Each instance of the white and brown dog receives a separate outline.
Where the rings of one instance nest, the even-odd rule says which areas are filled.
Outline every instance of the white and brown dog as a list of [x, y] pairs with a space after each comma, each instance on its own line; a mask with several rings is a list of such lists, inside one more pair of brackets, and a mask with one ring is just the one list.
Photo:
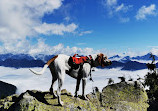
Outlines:
[[[57, 93], [58, 101], [59, 105], [63, 105], [63, 103], [60, 96], [62, 86], [64, 82], [65, 73], [66, 73], [70, 76], [76, 79], [77, 79], [76, 89], [75, 93], [75, 97], [79, 96], [78, 95], [79, 87], [81, 79], [82, 79], [82, 98], [85, 99], [86, 99], [85, 95], [85, 91], [86, 81], [88, 77], [90, 74], [91, 70], [91, 66], [95, 67], [100, 66], [102, 67], [107, 66], [112, 64], [112, 63], [104, 54], [100, 53], [101, 54], [95, 54], [87, 57], [92, 61], [91, 65], [90, 63], [84, 63], [82, 68], [80, 72], [80, 68], [75, 69], [71, 69], [71, 65], [69, 64], [69, 60], [71, 56], [63, 55], [65, 54], [60, 54], [55, 56], [46, 63], [43, 68], [41, 72], [38, 72], [34, 71], [31, 69], [29, 70], [35, 74], [39, 75], [43, 74], [47, 67], [49, 66], [52, 76], [52, 84], [50, 90], [50, 91], [53, 95], [55, 97], [54, 91], [53, 88], [55, 81], [59, 80], [58, 81], [58, 86]], [[79, 75], [83, 75], [81, 76], [79, 78]], [[82, 74], [79, 74], [80, 73]]]

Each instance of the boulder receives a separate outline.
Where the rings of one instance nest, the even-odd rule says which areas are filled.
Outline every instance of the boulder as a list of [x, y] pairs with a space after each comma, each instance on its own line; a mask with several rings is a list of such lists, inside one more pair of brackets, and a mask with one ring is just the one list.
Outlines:
[[16, 86], [13, 85], [2, 81], [0, 81], [0, 99], [3, 98], [4, 98], [10, 95], [15, 94], [16, 90], [17, 90]]
[[115, 84], [110, 85], [103, 88], [101, 96], [102, 100], [101, 99], [102, 106], [108, 109], [119, 111], [147, 111], [147, 108], [150, 106], [147, 104], [148, 98], [147, 94], [142, 84], [138, 81], [133, 81], [135, 82], [122, 82]]

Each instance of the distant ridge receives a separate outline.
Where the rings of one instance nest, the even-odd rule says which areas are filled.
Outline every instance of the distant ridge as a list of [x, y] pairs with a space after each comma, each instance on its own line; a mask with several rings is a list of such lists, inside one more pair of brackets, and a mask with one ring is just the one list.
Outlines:
[[35, 60], [21, 59], [15, 59], [9, 58], [11, 59], [5, 59], [4, 61], [0, 61], [0, 66], [8, 67], [21, 68], [37, 67], [43, 67], [45, 63], [41, 60]]
[[[152, 58], [150, 58], [151, 54], [149, 53], [143, 56], [139, 56], [133, 57], [130, 59], [143, 60], [152, 60]], [[155, 60], [158, 60], [158, 56], [154, 55], [155, 56]]]
[[[113, 64], [111, 66], [105, 67], [108, 68], [114, 68], [121, 67], [121, 70], [128, 70], [132, 71], [144, 69], [148, 68], [146, 66], [146, 62], [143, 63], [143, 62], [140, 63], [139, 61], [147, 61], [148, 64], [148, 62], [150, 63], [152, 59], [152, 58], [149, 57], [151, 56], [150, 53], [148, 53], [142, 56], [138, 56], [134, 57], [126, 56], [122, 57], [118, 55], [115, 55], [111, 57], [108, 58], [111, 59]], [[155, 55], [155, 60], [158, 61], [158, 56]], [[156, 63], [157, 68], [158, 67], [158, 63]]]
[[53, 57], [55, 56], [53, 55], [45, 55], [39, 54], [41, 55], [32, 56], [28, 54], [13, 54], [9, 53], [7, 54], [0, 54], [0, 66], [8, 67], [21, 68], [37, 67], [43, 67], [43, 66], [46, 62], [47, 61]]
[[[28, 54], [13, 54], [9, 53], [7, 54], [0, 54], [0, 66], [9, 67], [18, 68], [22, 68], [39, 67], [43, 67], [46, 62], [50, 59], [56, 55], [48, 55], [40, 54], [33, 56], [32, 56]], [[148, 57], [150, 57], [150, 53], [147, 54], [142, 56], [131, 57], [129, 56], [124, 56], [124, 57], [117, 55], [110, 57], [108, 58], [113, 61], [112, 62], [113, 64], [105, 68], [114, 68], [121, 67], [123, 71], [124, 70], [135, 70], [146, 69], [146, 63], [140, 63], [139, 60], [141, 60], [148, 61], [152, 59]], [[155, 59], [158, 60], [158, 57], [156, 56], [155, 55]], [[97, 68], [102, 68], [100, 67], [99, 67]], [[158, 65], [157, 63], [156, 65]]]
[[111, 57], [108, 58], [111, 59], [120, 58], [120, 56], [119, 55], [115, 55]]
[[[115, 55], [111, 57], [109, 57], [109, 59], [116, 60], [122, 62], [127, 62], [131, 60], [131, 61], [138, 60], [144, 60], [149, 61], [147, 60], [152, 60], [152, 58], [150, 58], [150, 53], [147, 53], [147, 54], [140, 56], [133, 57], [127, 56], [122, 56], [122, 57], [118, 55]], [[153, 55], [155, 56], [155, 60], [158, 60], [158, 56], [157, 55]]]

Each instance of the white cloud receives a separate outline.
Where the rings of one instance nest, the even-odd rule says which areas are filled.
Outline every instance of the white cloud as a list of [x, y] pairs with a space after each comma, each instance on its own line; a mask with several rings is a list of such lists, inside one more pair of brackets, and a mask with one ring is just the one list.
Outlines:
[[[15, 44], [12, 44], [12, 42], [8, 42], [8, 44], [5, 44], [5, 47], [1, 46], [0, 47], [0, 54], [7, 53], [19, 54], [18, 53], [28, 54], [32, 55], [32, 56], [40, 54], [52, 55], [55, 54], [53, 55], [59, 54], [74, 55], [76, 53], [80, 54], [81, 55], [88, 55], [92, 54], [101, 53], [101, 52], [103, 53], [105, 52], [106, 55], [111, 54], [109, 55], [113, 54], [111, 53], [106, 54], [108, 52], [104, 50], [105, 51], [99, 50], [95, 50], [92, 48], [87, 48], [89, 47], [84, 48], [74, 47], [65, 46], [61, 43], [58, 44], [54, 46], [51, 46], [45, 43], [46, 42], [42, 39], [38, 39], [38, 42], [36, 44], [32, 45], [30, 45], [29, 41], [25, 40], [23, 41], [19, 41]], [[82, 44], [77, 44], [80, 45], [85, 43], [80, 43]]]
[[157, 55], [158, 55], [158, 48], [152, 48], [151, 51], [152, 54]]
[[[2, 44], [0, 47], [0, 53], [15, 52], [17, 51], [17, 53], [22, 52], [20, 53], [26, 52], [24, 53], [30, 52], [31, 47], [33, 47], [37, 46], [41, 47], [38, 43], [34, 46], [31, 45], [29, 40], [31, 39], [29, 38], [37, 37], [34, 39], [38, 39], [37, 35], [40, 34], [51, 34], [62, 35], [65, 33], [72, 33], [76, 30], [78, 26], [74, 23], [68, 24], [66, 25], [62, 23], [60, 24], [53, 23], [49, 24], [45, 23], [42, 23], [42, 18], [45, 14], [52, 13], [53, 11], [58, 9], [62, 4], [62, 0], [10, 0], [1, 0], [0, 3], [0, 40]], [[41, 51], [42, 47], [40, 50], [36, 51], [31, 50], [31, 51], [36, 52], [43, 52]], [[48, 46], [46, 45], [46, 47], [50, 47]]]
[[18, 0], [11, 0], [13, 1], [7, 0], [1, 0], [0, 7], [0, 40], [4, 42], [5, 43], [9, 41], [9, 40], [12, 41], [22, 40], [26, 39], [27, 36], [31, 36], [34, 35], [35, 32], [34, 32], [33, 28], [38, 25], [41, 24], [40, 18], [46, 13], [52, 12], [56, 9], [57, 9], [61, 6], [62, 2], [61, 0], [28, 0], [24, 1]]
[[128, 17], [124, 17], [123, 15], [129, 11], [133, 6], [131, 5], [125, 5], [124, 3], [118, 4], [117, 0], [104, 0], [103, 3], [103, 4], [106, 8], [110, 17], [111, 17], [115, 16], [119, 18], [120, 22], [127, 22], [131, 19]]
[[117, 0], [105, 0], [106, 2], [107, 7], [108, 6], [112, 6], [117, 4]]
[[[16, 53], [14, 54], [20, 53], [29, 54], [33, 56], [36, 55], [40, 54], [53, 55], [59, 54], [74, 55], [76, 53], [80, 54], [81, 55], [88, 55], [92, 54], [103, 53], [109, 57], [113, 56], [118, 54], [119, 55], [123, 57], [126, 56], [134, 57], [137, 56], [141, 56], [146, 54], [150, 52], [150, 50], [142, 51], [141, 49], [141, 51], [137, 49], [128, 49], [124, 51], [124, 53], [121, 51], [116, 50], [118, 49], [105, 49], [107, 48], [96, 50], [92, 48], [87, 47], [85, 48], [75, 47], [78, 45], [83, 45], [87, 43], [77, 43], [76, 46], [72, 47], [68, 46], [64, 46], [64, 44], [60, 43], [54, 46], [51, 46], [45, 43], [45, 40], [41, 39], [38, 39], [38, 42], [36, 44], [32, 45], [30, 45], [29, 41], [20, 41], [15, 44], [10, 43], [6, 44], [5, 48], [1, 46], [0, 47], [0, 54], [3, 53]], [[158, 52], [156, 49], [152, 49], [153, 51], [151, 52]], [[15, 45], [17, 46], [14, 46]]]
[[70, 17], [68, 16], [63, 19], [67, 22], [71, 21], [70, 20]]
[[129, 5], [127, 6], [122, 3], [122, 4], [115, 7], [115, 12], [120, 12], [121, 11], [125, 13], [130, 10], [130, 8], [134, 7], [131, 5]]
[[51, 55], [55, 54], [54, 55], [58, 54], [62, 54], [73, 55], [76, 53], [83, 55], [87, 55], [96, 53], [100, 53], [97, 51], [96, 51], [92, 48], [82, 48], [84, 49], [77, 47], [72, 47], [66, 46], [66, 48], [63, 44], [59, 43], [58, 45], [54, 46], [50, 46], [46, 44], [45, 44], [44, 40], [40, 39], [39, 39], [37, 44], [36, 44], [33, 46], [32, 46], [27, 50], [25, 52], [31, 55], [36, 55], [40, 53], [41, 54]]
[[126, 13], [129, 9], [130, 11], [130, 8], [134, 7], [131, 5], [125, 5], [123, 2], [120, 6], [117, 1], [118, 0], [105, 0], [103, 3], [103, 4], [107, 9], [109, 13], [109, 15], [113, 16], [114, 15], [116, 14], [114, 13], [122, 12]]
[[59, 54], [59, 52], [62, 53], [69, 55], [74, 55], [76, 53], [82, 55], [88, 55], [92, 54], [97, 53], [93, 48], [85, 48], [81, 49], [83, 48], [74, 47], [70, 48], [68, 45], [66, 48], [64, 48], [58, 52]]
[[117, 55], [121, 56], [121, 58], [125, 57], [126, 56], [134, 57], [138, 56], [142, 56], [145, 55], [150, 52], [150, 49], [145, 49], [147, 50], [142, 51], [142, 49], [134, 48], [127, 48], [122, 50], [118, 50], [118, 47], [117, 49], [113, 48], [115, 49], [108, 49], [104, 48], [102, 49], [96, 50], [97, 54], [98, 52], [103, 53], [109, 57], [111, 57]]
[[77, 43], [77, 45], [85, 45], [87, 43]]
[[[33, 90], [33, 89], [37, 90], [48, 91], [51, 85], [51, 80], [52, 78], [49, 70], [48, 68], [44, 74], [39, 76], [34, 74], [31, 72], [30, 72], [28, 68], [14, 69], [12, 68], [0, 67], [1, 73], [0, 77], [2, 81], [10, 83], [16, 86], [17, 86], [18, 90], [17, 93], [21, 93], [27, 90]], [[93, 87], [97, 86], [101, 92], [102, 88], [106, 86], [108, 82], [108, 78], [112, 78], [116, 84], [117, 83], [121, 81], [117, 78], [124, 75], [127, 81], [130, 77], [130, 76], [135, 80], [140, 77], [136, 76], [139, 75], [142, 79], [147, 73], [147, 69], [143, 70], [133, 71], [123, 71], [118, 68], [113, 68], [115, 69], [96, 69], [96, 71], [91, 73], [94, 81], [92, 84], [92, 82], [88, 80], [87, 82], [86, 89], [86, 94], [92, 92], [92, 85]], [[73, 78], [67, 75], [66, 74], [64, 84], [62, 88], [62, 89], [66, 89], [72, 93], [73, 94], [74, 94], [76, 85], [76, 80]], [[40, 68], [33, 68], [34, 70], [39, 71], [42, 69]], [[79, 93], [80, 95], [82, 92], [82, 88], [80, 84], [80, 88]], [[55, 85], [55, 91], [57, 88], [57, 82]]]
[[130, 21], [130, 18], [129, 17], [125, 17], [123, 18], [121, 17], [119, 18], [121, 23], [125, 23]]
[[147, 7], [148, 6], [142, 6], [138, 11], [136, 16], [135, 16], [137, 20], [141, 20], [146, 19], [146, 16], [153, 15], [151, 16], [156, 16], [157, 15], [156, 10], [156, 5], [155, 4], [151, 4], [151, 5]]
[[122, 5], [116, 7], [115, 11], [117, 12], [123, 10], [124, 6], [124, 4], [120, 4]]
[[141, 51], [143, 50], [133, 49], [128, 48], [123, 54], [120, 55], [124, 56], [128, 56], [133, 57], [147, 55], [145, 54], [149, 53], [149, 50]]
[[60, 24], [55, 24], [57, 23], [50, 24], [44, 23], [39, 26], [35, 27], [35, 31], [41, 34], [50, 35], [51, 34], [62, 35], [66, 32], [72, 33], [73, 32], [77, 29], [78, 26], [76, 24], [72, 23], [68, 25]]
[[79, 35], [80, 36], [87, 34], [91, 34], [93, 32], [91, 31], [82, 31], [84, 32], [80, 32]]

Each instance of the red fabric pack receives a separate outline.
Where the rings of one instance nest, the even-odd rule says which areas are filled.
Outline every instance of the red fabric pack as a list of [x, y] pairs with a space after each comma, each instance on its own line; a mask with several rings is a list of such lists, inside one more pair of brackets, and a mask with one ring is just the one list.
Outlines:
[[75, 56], [79, 54], [75, 54], [72, 58], [74, 63], [77, 64], [81, 64], [85, 62], [85, 60], [86, 62], [88, 58], [85, 56], [77, 57]]

